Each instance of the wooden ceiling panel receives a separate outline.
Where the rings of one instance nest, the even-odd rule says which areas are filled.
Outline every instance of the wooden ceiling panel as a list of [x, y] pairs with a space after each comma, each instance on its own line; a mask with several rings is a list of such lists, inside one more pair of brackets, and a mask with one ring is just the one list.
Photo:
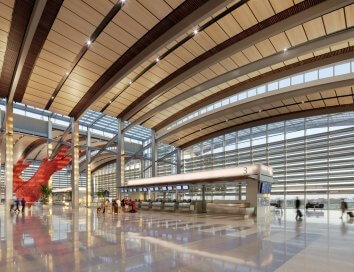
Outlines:
[[213, 40], [216, 44], [219, 44], [223, 42], [229, 38], [229, 37], [223, 29], [216, 23], [214, 23], [206, 29], [205, 30], [205, 31]]
[[241, 32], [242, 30], [242, 29], [238, 24], [234, 17], [230, 14], [228, 14], [217, 22], [219, 25], [228, 36], [231, 37]]
[[350, 5], [346, 7], [345, 8], [346, 21], [347, 27], [350, 27], [354, 26], [354, 4], [353, 4], [351, 5]]
[[254, 25], [258, 23], [256, 19], [248, 5], [243, 5], [234, 11], [233, 10], [232, 14], [239, 24], [243, 30], [247, 29]]
[[157, 18], [142, 5], [137, 1], [126, 1], [125, 5], [123, 7], [123, 11], [127, 13], [129, 16], [133, 18], [143, 26], [144, 26], [148, 29], [150, 29], [158, 23], [159, 21]]
[[277, 51], [278, 52], [279, 52], [285, 49], [285, 48], [289, 48], [291, 45], [289, 41], [284, 32], [282, 32], [270, 38], [270, 40], [273, 45]]
[[140, 3], [151, 13], [160, 20], [161, 20], [172, 11], [172, 9], [165, 1], [161, 0], [153, 0], [155, 1], [147, 0], [139, 0]]
[[269, 2], [268, 0], [250, 0], [248, 3], [248, 4], [256, 18], [259, 22], [264, 20], [274, 15], [275, 14], [272, 7]]
[[142, 24], [132, 18], [136, 17], [132, 17], [125, 12], [124, 13], [124, 8], [123, 11], [118, 12], [118, 13], [113, 20], [114, 23], [118, 25], [126, 31], [130, 33], [132, 35], [137, 39], [141, 38], [147, 31], [146, 25]]
[[87, 35], [83, 34], [83, 33], [73, 28], [67, 24], [62, 21], [58, 19], [56, 19], [52, 27], [52, 30], [50, 31], [55, 31], [69, 39], [70, 39], [78, 44], [84, 45], [87, 40]]
[[340, 105], [352, 104], [354, 103], [353, 98], [354, 97], [351, 96], [347, 97], [339, 97], [338, 100]]
[[269, 0], [275, 12], [278, 13], [288, 8], [289, 8], [295, 4], [291, 1], [293, 0]]
[[214, 40], [210, 38], [210, 37], [207, 33], [203, 32], [201, 32], [197, 34], [199, 35], [194, 36], [193, 39], [206, 51], [207, 51], [216, 46], [216, 44]]
[[249, 61], [252, 62], [256, 61], [262, 58], [262, 56], [259, 52], [255, 46], [250, 46], [252, 47], [249, 47], [242, 51]]
[[323, 22], [321, 17], [314, 19], [303, 24], [306, 34], [307, 38], [310, 40], [318, 38], [322, 36], [326, 35], [326, 34]]
[[307, 38], [302, 25], [301, 25], [299, 26], [298, 26], [286, 31], [286, 34], [292, 46], [297, 46], [295, 45], [301, 44], [307, 41]]
[[323, 16], [323, 20], [325, 25], [325, 27], [327, 34], [328, 34], [344, 29], [346, 26], [345, 22], [344, 9], [339, 9], [339, 10], [332, 12]]
[[[65, 4], [68, 1], [64, 1], [64, 4], [60, 10], [58, 14], [57, 19], [61, 20], [64, 23], [74, 29], [78, 31], [87, 37], [89, 37], [94, 30], [95, 30], [95, 26], [73, 12], [66, 7], [65, 8]], [[98, 17], [102, 17], [101, 15]]]
[[258, 50], [262, 55], [263, 57], [267, 57], [268, 56], [276, 53], [276, 51], [274, 47], [270, 41], [269, 39], [263, 41], [258, 43], [255, 45]]
[[103, 57], [92, 51], [87, 51], [83, 58], [89, 60], [90, 62], [102, 67], [103, 69], [107, 69], [112, 63], [112, 61], [108, 59]]

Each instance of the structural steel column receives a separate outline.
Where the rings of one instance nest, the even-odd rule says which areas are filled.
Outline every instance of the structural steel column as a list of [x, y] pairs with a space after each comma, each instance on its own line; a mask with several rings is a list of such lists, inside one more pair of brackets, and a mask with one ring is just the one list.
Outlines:
[[13, 144], [13, 103], [9, 101], [6, 105], [5, 122], [5, 207], [6, 211], [8, 211], [13, 200]]
[[[47, 150], [47, 159], [48, 157], [49, 159], [52, 154], [53, 149], [52, 138], [52, 123], [51, 118], [48, 118], [48, 133]], [[51, 190], [52, 188], [52, 176], [51, 176], [48, 181], [48, 186]], [[49, 204], [52, 205], [53, 201], [52, 194], [50, 194], [49, 197]]]
[[72, 171], [71, 175], [72, 197], [72, 208], [74, 209], [78, 209], [79, 207], [79, 124], [78, 120], [76, 120], [72, 119], [72, 143], [71, 141], [72, 147]]
[[144, 178], [144, 171], [145, 165], [144, 164], [144, 160], [142, 157], [140, 160], [140, 178]]
[[177, 167], [176, 171], [178, 175], [179, 174], [181, 173], [181, 149], [179, 148], [177, 148], [176, 159], [177, 166], [176, 169]]
[[87, 129], [86, 146], [86, 207], [88, 208], [90, 204], [92, 201], [92, 185], [91, 166], [91, 132], [89, 128]]
[[157, 175], [157, 150], [156, 137], [156, 133], [153, 129], [152, 131], [151, 146], [151, 155], [152, 173], [152, 177], [156, 177]]
[[202, 185], [202, 212], [205, 213], [206, 213], [206, 202], [205, 198], [206, 186], [204, 185]]
[[118, 119], [117, 145], [116, 162], [116, 185], [117, 195], [118, 199], [121, 199], [120, 186], [122, 186], [123, 182], [123, 179], [122, 170], [124, 171], [124, 168], [122, 169], [122, 156], [123, 144], [124, 138], [121, 132], [122, 132], [123, 127], [122, 123], [120, 119]]

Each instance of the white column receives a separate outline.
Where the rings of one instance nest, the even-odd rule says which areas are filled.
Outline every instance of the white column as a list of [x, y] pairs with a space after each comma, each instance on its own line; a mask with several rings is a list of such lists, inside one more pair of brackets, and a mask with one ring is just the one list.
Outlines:
[[8, 211], [13, 200], [13, 103], [6, 103], [5, 124], [5, 207], [6, 211]]
[[92, 201], [92, 185], [91, 166], [91, 132], [89, 128], [87, 129], [86, 148], [86, 207], [88, 208], [90, 204]]
[[[52, 136], [52, 123], [51, 118], [48, 118], [48, 133], [47, 150], [47, 158], [49, 159], [52, 154], [53, 149]], [[48, 186], [51, 190], [52, 189], [52, 175], [48, 181]], [[53, 201], [52, 194], [49, 195], [48, 204], [52, 205], [53, 203]]]
[[156, 177], [157, 175], [157, 150], [156, 137], [156, 133], [153, 129], [152, 131], [151, 146], [151, 155], [152, 173], [152, 177]]
[[176, 171], [178, 175], [179, 174], [181, 173], [181, 149], [179, 148], [177, 148], [176, 159], [177, 166], [176, 169], [177, 167]]
[[76, 120], [72, 119], [72, 143], [71, 141], [72, 147], [72, 171], [71, 175], [72, 197], [72, 208], [74, 209], [78, 209], [79, 207], [79, 124], [78, 120]]
[[124, 157], [122, 157], [122, 155], [124, 156], [124, 137], [121, 132], [123, 128], [123, 123], [119, 118], [118, 120], [118, 127], [117, 136], [118, 134], [117, 142], [116, 165], [116, 184], [117, 196], [120, 200], [121, 198], [120, 188], [124, 183]]

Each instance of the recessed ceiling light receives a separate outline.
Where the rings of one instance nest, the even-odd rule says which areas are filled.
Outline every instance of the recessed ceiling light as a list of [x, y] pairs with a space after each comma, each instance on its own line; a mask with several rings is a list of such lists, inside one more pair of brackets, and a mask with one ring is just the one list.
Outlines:
[[66, 75], [69, 75], [69, 72], [66, 72]]
[[86, 42], [86, 43], [89, 47], [92, 43], [91, 40], [88, 39]]
[[196, 29], [193, 31], [194, 35], [197, 35], [199, 31], [197, 30], [199, 29]]
[[159, 62], [160, 60], [158, 56], [156, 59], [156, 62]]
[[54, 97], [54, 96], [52, 96], [51, 98], [53, 101]]
[[287, 50], [287, 48], [284, 48], [283, 51], [286, 52]]
[[132, 81], [130, 81], [129, 84], [130, 86], [132, 83]]
[[109, 100], [109, 104], [113, 103], [111, 102], [113, 101]]

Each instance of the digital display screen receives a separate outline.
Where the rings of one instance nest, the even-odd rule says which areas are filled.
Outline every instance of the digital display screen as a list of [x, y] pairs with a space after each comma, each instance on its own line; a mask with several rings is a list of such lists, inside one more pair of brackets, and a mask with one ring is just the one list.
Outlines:
[[133, 188], [133, 192], [137, 192], [137, 188]]
[[181, 185], [177, 185], [176, 188], [177, 190], [181, 190], [182, 188], [182, 186]]
[[259, 188], [259, 193], [264, 194], [269, 194], [271, 193], [272, 183], [266, 182], [261, 182]]
[[162, 191], [167, 191], [167, 187], [166, 186], [162, 186]]
[[159, 191], [159, 187], [155, 187], [154, 189], [155, 191]]
[[119, 191], [124, 192], [125, 192], [125, 189], [122, 189]]
[[173, 190], [173, 187], [171, 186], [169, 186], [167, 187], [169, 191]]
[[148, 190], [148, 189], [144, 187], [143, 190], [143, 192], [147, 192]]
[[143, 192], [143, 188], [139, 188], [139, 192]]
[[127, 193], [128, 191], [128, 189], [125, 189], [124, 192]]
[[183, 190], [189, 190], [189, 186], [187, 185], [183, 185], [182, 189], [183, 187]]
[[152, 187], [149, 188], [150, 191], [154, 191], [154, 188]]
[[133, 188], [132, 190], [130, 187], [129, 192], [133, 192]]

